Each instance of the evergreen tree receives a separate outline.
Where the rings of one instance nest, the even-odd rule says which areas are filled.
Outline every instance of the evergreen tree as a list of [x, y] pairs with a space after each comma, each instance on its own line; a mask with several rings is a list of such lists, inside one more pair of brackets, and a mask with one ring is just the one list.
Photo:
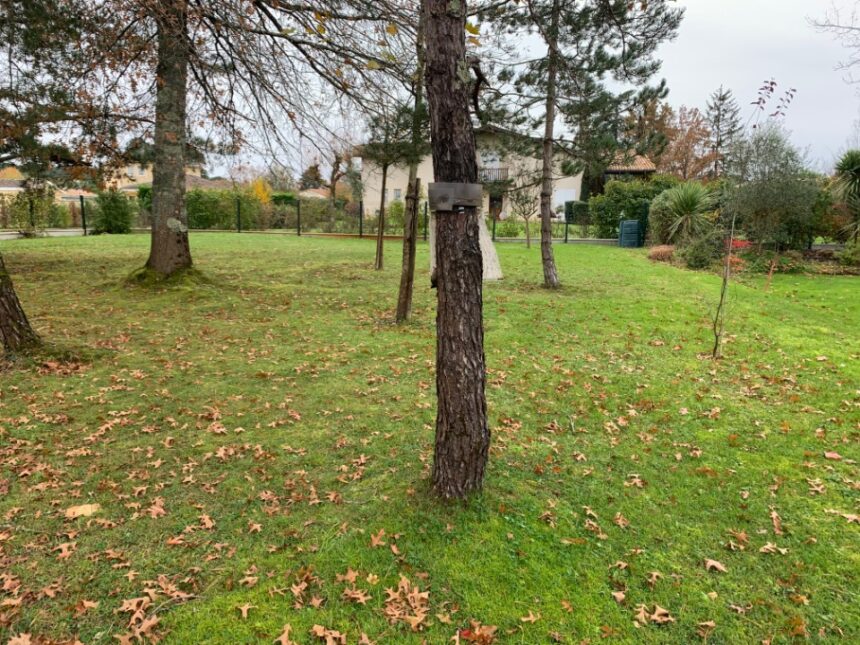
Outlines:
[[299, 180], [299, 186], [301, 190], [313, 189], [322, 187], [324, 183], [319, 163], [315, 162], [306, 168], [303, 172]]
[[[522, 59], [522, 51], [500, 75], [500, 80], [510, 85], [516, 98], [510, 101], [512, 117], [507, 121], [534, 130], [541, 129], [542, 186], [541, 193], [541, 247], [545, 286], [552, 288], [560, 286], [552, 250], [552, 196], [557, 152], [564, 149], [564, 138], [557, 130], [557, 117], [568, 114], [568, 125], [575, 129], [585, 123], [594, 126], [590, 111], [621, 114], [621, 107], [630, 103], [631, 95], [615, 87], [643, 87], [658, 71], [661, 63], [653, 57], [659, 44], [675, 35], [684, 12], [667, 0], [632, 2], [628, 0], [524, 0], [493, 5], [485, 11], [485, 17], [501, 26], [508, 40], [533, 34], [540, 37], [545, 48], [543, 54]], [[582, 148], [599, 149], [595, 142], [605, 142], [605, 130], [599, 129], [594, 140], [583, 143]], [[575, 142], [567, 142], [569, 152], [575, 148]]]
[[[375, 268], [380, 271], [383, 267], [383, 242], [385, 215], [386, 188], [388, 171], [393, 166], [418, 164], [429, 150], [428, 121], [423, 103], [419, 105], [419, 111], [416, 116], [415, 107], [405, 104], [395, 106], [389, 113], [383, 113], [372, 118], [369, 125], [370, 130], [368, 142], [362, 147], [361, 154], [362, 158], [378, 166], [381, 172], [381, 200], [379, 209]], [[415, 135], [414, 127], [418, 127], [418, 136]]]
[[710, 142], [711, 152], [713, 156], [713, 168], [712, 173], [715, 178], [723, 174], [728, 152], [743, 130], [740, 120], [740, 108], [730, 89], [724, 89], [722, 86], [712, 94], [707, 105], [706, 117], [711, 133]]

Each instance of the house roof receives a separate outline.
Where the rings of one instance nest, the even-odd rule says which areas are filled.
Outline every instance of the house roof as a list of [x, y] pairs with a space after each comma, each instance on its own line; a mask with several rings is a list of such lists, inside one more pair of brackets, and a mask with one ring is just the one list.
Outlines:
[[9, 191], [23, 191], [25, 187], [25, 179], [14, 179], [0, 178], [0, 190]]
[[64, 189], [57, 192], [60, 200], [76, 200], [82, 197], [86, 199], [92, 199], [98, 196], [93, 192], [81, 189]]
[[[235, 187], [233, 181], [222, 179], [207, 179], [188, 173], [185, 176], [186, 189], [221, 190], [229, 190]], [[121, 186], [118, 190], [128, 192], [136, 192], [142, 186], [151, 186], [151, 183], [136, 183]]]
[[23, 175], [17, 167], [13, 166], [8, 166], [6, 167], [0, 168], [0, 180], [23, 180], [27, 178]]
[[329, 189], [325, 188], [309, 188], [311, 189], [306, 189], [299, 192], [297, 196], [301, 197], [315, 199], [327, 199], [330, 197], [330, 193]]
[[640, 155], [635, 155], [631, 156], [620, 153], [616, 157], [615, 161], [606, 169], [606, 174], [624, 174], [651, 173], [656, 172], [656, 166], [651, 160], [644, 156]]

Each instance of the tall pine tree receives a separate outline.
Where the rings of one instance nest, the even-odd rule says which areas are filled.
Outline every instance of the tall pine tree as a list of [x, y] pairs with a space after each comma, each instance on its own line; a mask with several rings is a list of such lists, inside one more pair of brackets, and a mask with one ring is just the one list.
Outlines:
[[[629, 101], [629, 95], [614, 90], [617, 86], [642, 87], [658, 72], [661, 63], [653, 57], [659, 44], [675, 35], [684, 13], [668, 0], [632, 1], [627, 0], [525, 0], [497, 4], [486, 10], [483, 16], [501, 26], [508, 41], [535, 35], [541, 39], [545, 50], [538, 55], [520, 50], [499, 77], [511, 87], [508, 123], [518, 123], [541, 138], [541, 248], [545, 287], [554, 288], [560, 285], [553, 254], [551, 226], [553, 187], [558, 155], [565, 138], [556, 121], [568, 111], [577, 114], [569, 125], [593, 124], [584, 108], [591, 106], [595, 110], [619, 112], [621, 104]], [[618, 101], [615, 106], [608, 106], [606, 101]]]
[[712, 93], [707, 105], [706, 118], [711, 131], [710, 145], [713, 158], [712, 176], [716, 178], [722, 175], [728, 153], [732, 145], [743, 130], [740, 117], [740, 108], [730, 89], [724, 89], [721, 85], [718, 90]]

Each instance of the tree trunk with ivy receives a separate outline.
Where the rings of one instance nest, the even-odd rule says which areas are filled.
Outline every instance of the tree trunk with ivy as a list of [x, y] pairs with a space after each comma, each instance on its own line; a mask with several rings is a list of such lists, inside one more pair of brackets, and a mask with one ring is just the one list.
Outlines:
[[[490, 445], [485, 392], [486, 380], [482, 312], [482, 258], [479, 239], [479, 217], [476, 208], [457, 208], [453, 211], [436, 211], [437, 347], [436, 363], [437, 415], [432, 484], [435, 493], [444, 499], [463, 498], [481, 489]], [[469, 112], [469, 73], [465, 58], [466, 1], [422, 0], [426, 29], [426, 85], [430, 116], [435, 182], [477, 183], [476, 143]]]
[[187, 82], [190, 46], [187, 33], [187, 0], [161, 0], [156, 10], [158, 41], [156, 77], [156, 106], [152, 198], [152, 231], [150, 255], [146, 267], [163, 276], [169, 276], [192, 265], [188, 234], [185, 198], [185, 161]]
[[31, 326], [16, 294], [11, 278], [6, 270], [3, 258], [0, 255], [0, 335], [5, 353], [16, 353], [39, 342], [39, 338]]

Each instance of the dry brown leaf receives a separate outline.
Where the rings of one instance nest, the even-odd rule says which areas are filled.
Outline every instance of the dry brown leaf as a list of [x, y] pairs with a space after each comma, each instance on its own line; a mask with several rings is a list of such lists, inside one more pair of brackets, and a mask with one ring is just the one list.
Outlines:
[[283, 626], [282, 633], [273, 641], [279, 645], [298, 645], [298, 643], [290, 639], [290, 633], [292, 630], [291, 624], [286, 624]]
[[655, 605], [655, 609], [650, 618], [652, 622], [659, 624], [664, 624], [670, 622], [674, 622], [675, 620], [670, 614], [668, 610], [659, 606], [660, 605]]
[[770, 515], [773, 527], [774, 533], [777, 535], [783, 535], [782, 525], [781, 518], [775, 509], [771, 508]]
[[707, 571], [712, 571], [712, 570], [723, 573], [727, 573], [727, 568], [720, 562], [716, 560], [710, 559], [705, 559], [705, 567]]
[[702, 638], [707, 638], [713, 631], [716, 627], [716, 623], [713, 621], [706, 621], [698, 623], [697, 628], [697, 634]]
[[32, 645], [31, 636], [29, 633], [19, 633], [18, 635], [13, 637], [8, 641], [7, 645]]
[[92, 515], [99, 511], [101, 507], [96, 503], [92, 504], [84, 504], [67, 508], [65, 512], [65, 517], [69, 519], [80, 517], [87, 517]]

